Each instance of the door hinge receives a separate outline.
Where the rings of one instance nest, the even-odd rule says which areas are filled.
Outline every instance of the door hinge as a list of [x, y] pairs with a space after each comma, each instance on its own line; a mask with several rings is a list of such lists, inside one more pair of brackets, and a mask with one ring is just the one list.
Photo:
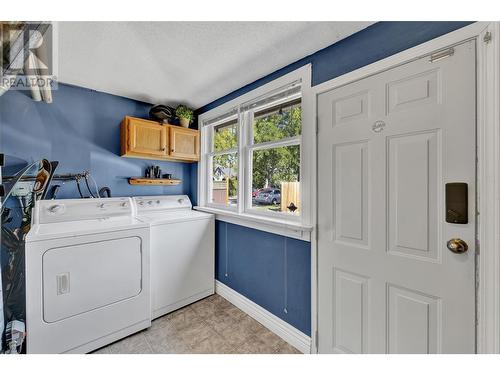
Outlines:
[[483, 42], [487, 44], [491, 42], [492, 38], [492, 33], [489, 31], [487, 31], [484, 36], [483, 38]]

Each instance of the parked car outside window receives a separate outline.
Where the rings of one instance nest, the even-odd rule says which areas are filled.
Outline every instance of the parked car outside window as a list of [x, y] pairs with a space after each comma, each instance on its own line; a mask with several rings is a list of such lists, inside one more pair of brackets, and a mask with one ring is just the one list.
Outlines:
[[260, 190], [255, 198], [255, 202], [261, 204], [271, 204], [276, 205], [281, 203], [281, 198], [280, 189], [266, 188]]

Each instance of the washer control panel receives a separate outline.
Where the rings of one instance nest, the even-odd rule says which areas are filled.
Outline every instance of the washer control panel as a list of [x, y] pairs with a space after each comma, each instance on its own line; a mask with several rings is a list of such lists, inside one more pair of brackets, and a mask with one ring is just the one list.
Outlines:
[[160, 210], [191, 209], [192, 207], [190, 199], [187, 195], [172, 195], [170, 196], [166, 195], [164, 196], [136, 197], [132, 198], [136, 205], [138, 213], [150, 212]]

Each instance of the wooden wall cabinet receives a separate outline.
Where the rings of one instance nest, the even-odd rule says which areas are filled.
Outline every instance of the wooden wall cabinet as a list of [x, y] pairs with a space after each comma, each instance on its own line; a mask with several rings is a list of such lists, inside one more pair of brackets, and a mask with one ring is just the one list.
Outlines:
[[157, 122], [126, 116], [122, 122], [121, 127], [121, 156], [139, 158], [159, 160], [166, 160], [190, 162], [194, 162], [199, 160], [199, 131], [172, 125], [161, 125]]
[[175, 126], [170, 126], [169, 136], [170, 142], [170, 154], [172, 157], [179, 158], [187, 160], [192, 160], [197, 161], [199, 158], [199, 131], [193, 131], [192, 129], [188, 129]]

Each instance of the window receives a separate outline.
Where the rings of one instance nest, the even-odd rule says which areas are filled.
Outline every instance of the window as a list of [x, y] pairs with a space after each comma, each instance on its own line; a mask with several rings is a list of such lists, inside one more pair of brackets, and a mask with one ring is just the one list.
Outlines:
[[249, 161], [251, 166], [251, 210], [262, 212], [272, 212], [290, 215], [299, 216], [301, 204], [300, 189], [300, 150], [302, 122], [300, 87], [296, 87], [293, 91], [286, 93], [280, 103], [268, 105], [264, 104], [250, 111], [248, 116], [251, 120], [252, 141], [248, 147], [250, 151]]
[[238, 126], [237, 116], [230, 112], [227, 117], [217, 121], [211, 126], [212, 134], [211, 152], [209, 153], [209, 157], [211, 173], [211, 184], [209, 202], [214, 205], [232, 207], [236, 207], [238, 203]]
[[280, 84], [272, 82], [267, 90], [263, 87], [231, 102], [224, 109], [224, 105], [200, 116], [200, 125], [202, 132], [202, 141], [200, 177], [200, 206], [214, 209], [231, 211], [235, 214], [251, 217], [269, 217], [280, 221], [304, 223], [303, 216], [304, 189], [302, 182], [304, 160], [302, 140], [303, 135], [303, 76], [290, 80], [282, 79]]

